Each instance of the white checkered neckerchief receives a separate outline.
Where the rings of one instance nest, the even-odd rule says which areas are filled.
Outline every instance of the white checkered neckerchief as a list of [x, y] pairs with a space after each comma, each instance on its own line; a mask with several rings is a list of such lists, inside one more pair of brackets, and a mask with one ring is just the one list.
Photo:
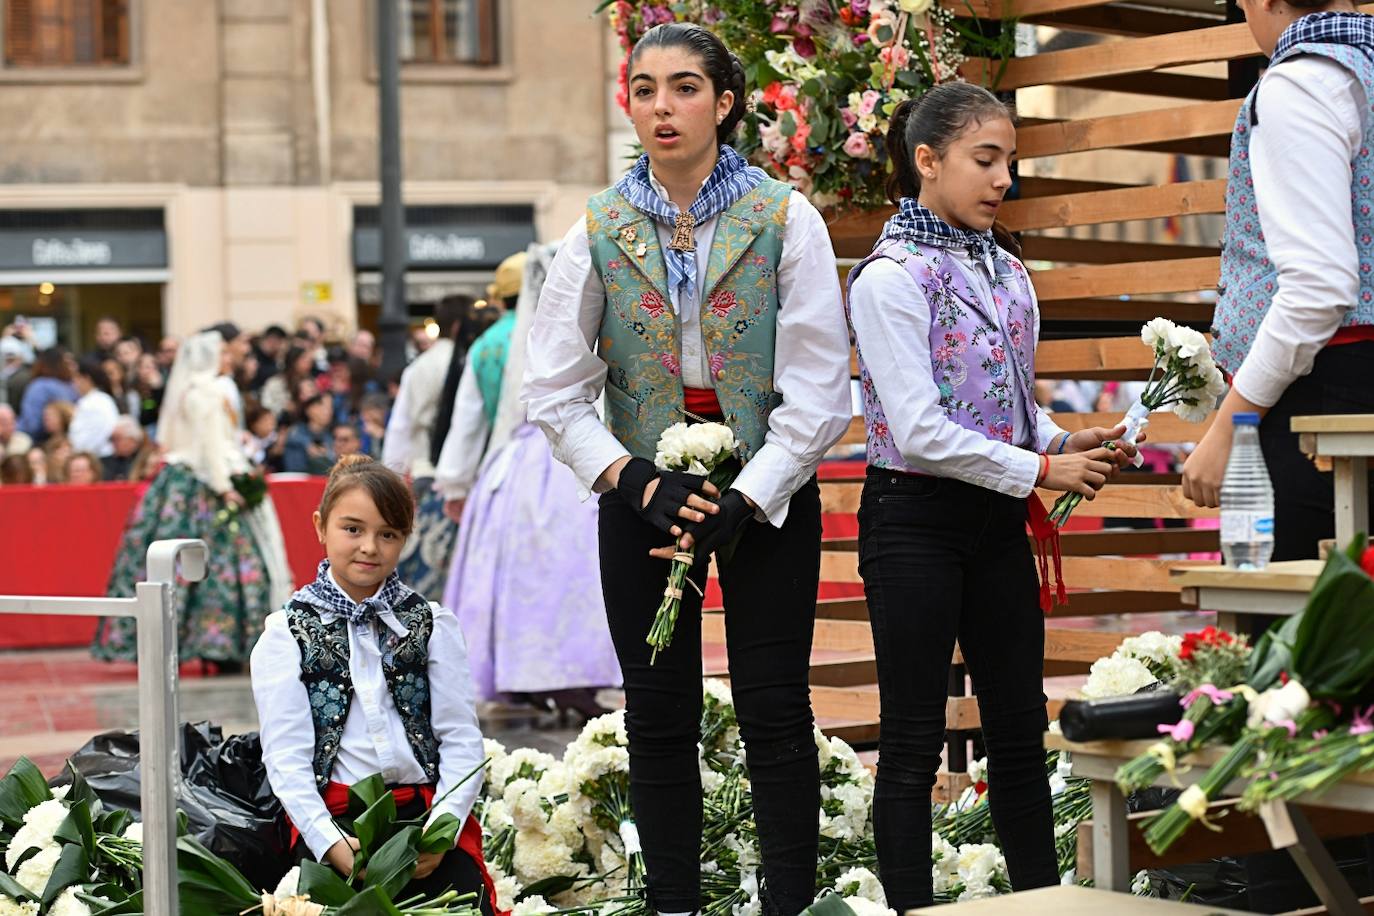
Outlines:
[[1287, 55], [1295, 45], [1313, 43], [1364, 46], [1369, 51], [1374, 49], [1374, 16], [1361, 13], [1339, 12], [1320, 12], [1302, 16], [1287, 27], [1278, 39], [1271, 60], [1278, 61]]
[[903, 197], [900, 202], [898, 210], [885, 224], [881, 240], [892, 238], [945, 249], [964, 248], [975, 261], [988, 265], [989, 273], [996, 273], [994, 264], [1001, 252], [991, 231], [977, 232], [953, 226], [922, 205], [915, 198]]
[[322, 622], [329, 624], [338, 619], [345, 619], [355, 625], [365, 626], [379, 620], [400, 637], [407, 635], [408, 631], [395, 616], [393, 609], [412, 595], [413, 591], [401, 581], [395, 570], [387, 577], [377, 594], [359, 603], [354, 601], [337, 585], [330, 573], [330, 561], [326, 559], [320, 562], [315, 580], [295, 592], [292, 599], [312, 606], [320, 612]]
[[[693, 219], [693, 225], [698, 226], [725, 210], [768, 177], [763, 170], [750, 164], [729, 145], [720, 144], [717, 162], [687, 212]], [[615, 185], [617, 191], [637, 209], [673, 230], [680, 211], [678, 206], [660, 196], [650, 182], [648, 154], [643, 154], [632, 168]], [[697, 271], [695, 252], [664, 248], [665, 261], [672, 289], [684, 288], [689, 299], [694, 295]]]

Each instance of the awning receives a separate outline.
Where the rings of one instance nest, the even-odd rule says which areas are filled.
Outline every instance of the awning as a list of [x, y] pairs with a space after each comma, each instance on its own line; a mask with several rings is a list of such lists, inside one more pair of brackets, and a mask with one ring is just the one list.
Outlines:
[[[407, 267], [412, 270], [492, 270], [507, 257], [525, 249], [536, 240], [532, 206], [419, 206], [406, 208], [406, 243]], [[378, 207], [359, 207], [354, 210], [353, 253], [354, 265], [357, 270], [375, 270], [381, 268], [381, 238]]]

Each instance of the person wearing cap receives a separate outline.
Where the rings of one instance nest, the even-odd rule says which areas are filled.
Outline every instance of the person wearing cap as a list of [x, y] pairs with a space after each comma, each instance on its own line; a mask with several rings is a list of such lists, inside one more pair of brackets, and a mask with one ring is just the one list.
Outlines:
[[487, 288], [488, 302], [503, 310], [500, 318], [473, 344], [453, 402], [452, 424], [446, 437], [435, 469], [435, 485], [445, 498], [445, 512], [456, 524], [461, 518], [464, 503], [477, 477], [498, 409], [505, 370], [516, 320], [516, 309], [527, 258], [526, 252], [520, 252], [504, 260], [497, 268], [495, 279]]

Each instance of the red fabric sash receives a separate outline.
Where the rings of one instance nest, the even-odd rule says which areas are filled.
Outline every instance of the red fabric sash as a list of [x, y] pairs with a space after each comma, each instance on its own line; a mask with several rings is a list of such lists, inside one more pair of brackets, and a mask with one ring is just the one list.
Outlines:
[[[455, 847], [474, 861], [482, 878], [483, 884], [491, 902], [493, 912], [500, 916], [509, 912], [498, 909], [495, 883], [486, 866], [482, 850], [482, 834], [480, 824], [470, 814], [464, 822]], [[348, 785], [330, 780], [323, 793], [323, 799], [330, 813], [336, 816], [347, 813], [349, 802]], [[436, 791], [432, 785], [404, 785], [391, 789], [398, 807], [413, 802], [418, 795], [428, 807], [432, 806]], [[300, 837], [299, 831], [287, 818], [290, 829], [290, 848], [294, 848]]]
[[688, 387], [684, 387], [684, 393], [685, 409], [689, 412], [708, 419], [719, 419], [723, 417], [723, 412], [714, 389], [700, 389]]
[[1328, 343], [1328, 346], [1337, 346], [1366, 341], [1374, 341], [1374, 326], [1366, 325], [1339, 328]]
[[[1035, 545], [1039, 570], [1040, 588], [1040, 606], [1044, 614], [1049, 615], [1057, 604], [1067, 604], [1067, 593], [1063, 578], [1061, 549], [1059, 529], [1048, 519], [1048, 512], [1038, 494], [1033, 490], [1027, 499], [1028, 522]], [[1049, 564], [1049, 559], [1052, 554], [1053, 560], [1055, 587], [1052, 592]]]

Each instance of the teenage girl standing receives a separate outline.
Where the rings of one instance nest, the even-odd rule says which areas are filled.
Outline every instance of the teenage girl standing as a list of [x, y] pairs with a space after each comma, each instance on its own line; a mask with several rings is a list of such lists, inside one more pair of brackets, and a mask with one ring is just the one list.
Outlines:
[[[820, 565], [821, 513], [815, 466], [849, 424], [848, 350], [833, 251], [821, 214], [790, 186], [770, 179], [727, 145], [745, 107], [744, 67], [716, 37], [697, 25], [671, 24], [654, 27], [636, 45], [629, 62], [629, 112], [645, 154], [618, 183], [589, 200], [586, 218], [567, 234], [549, 271], [530, 336], [523, 397], [559, 459], [602, 498], [598, 524], [602, 591], [625, 686], [631, 793], [648, 872], [649, 904], [661, 913], [689, 913], [700, 908], [701, 784], [696, 752], [701, 713], [701, 597], [687, 590], [673, 642], [651, 667], [645, 637], [661, 600], [675, 540], [688, 528], [698, 559], [690, 578], [702, 586], [710, 553], [739, 534], [733, 558], [720, 566], [732, 687], [753, 790], [768, 911], [790, 916], [811, 905], [815, 891], [819, 778], [807, 681]], [[730, 424], [744, 469], [723, 495], [696, 475], [654, 470], [654, 449], [664, 429], [684, 419], [684, 412]], [[594, 404], [605, 391], [607, 425], [598, 418]]]
[[1094, 496], [1117, 467], [1102, 443], [1125, 430], [1091, 429], [1069, 435], [1036, 408], [1034, 364], [1040, 317], [1025, 266], [1004, 247], [1016, 242], [992, 231], [1001, 200], [1009, 187], [1017, 137], [1008, 108], [983, 88], [954, 82], [896, 107], [886, 145], [895, 168], [888, 193], [900, 211], [888, 222], [872, 254], [851, 271], [848, 307], [857, 347], [868, 437], [868, 473], [859, 510], [859, 558], [877, 655], [882, 724], [873, 817], [880, 874], [889, 905], [899, 912], [931, 903], [930, 798], [944, 738], [949, 665], [957, 638], [974, 683], [988, 754], [990, 805], [1013, 885], [1018, 890], [1058, 883], [1049, 786], [1041, 737], [1047, 725], [1041, 675], [1045, 630], [1034, 560], [1026, 536], [1028, 497], [1037, 486]]

